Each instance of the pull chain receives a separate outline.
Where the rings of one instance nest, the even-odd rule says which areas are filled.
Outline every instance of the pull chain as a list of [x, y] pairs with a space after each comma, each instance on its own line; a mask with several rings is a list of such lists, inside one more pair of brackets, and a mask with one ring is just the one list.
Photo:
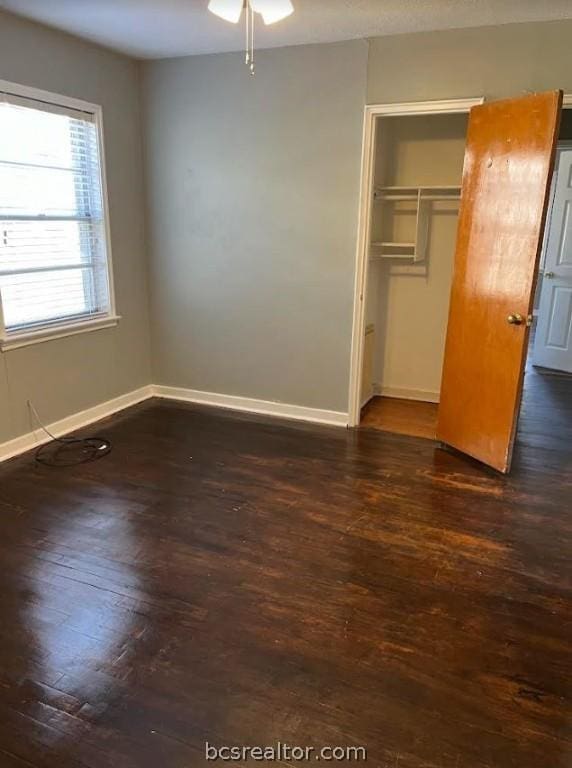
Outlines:
[[[250, 22], [251, 26], [250, 31], [250, 41], [251, 45], [250, 58], [250, 73], [253, 77], [255, 73], [254, 50], [255, 26], [254, 13], [251, 7], [250, 16]], [[250, 0], [247, 0], [249, 5], [250, 5]]]
[[254, 13], [249, 0], [244, 0], [244, 6], [246, 21], [245, 50], [246, 48], [245, 59], [245, 63], [249, 68], [251, 76], [255, 74], [254, 53]]
[[246, 65], [250, 65], [250, 27], [249, 18], [251, 10], [249, 0], [244, 0], [244, 7], [246, 18], [246, 25], [245, 60]]

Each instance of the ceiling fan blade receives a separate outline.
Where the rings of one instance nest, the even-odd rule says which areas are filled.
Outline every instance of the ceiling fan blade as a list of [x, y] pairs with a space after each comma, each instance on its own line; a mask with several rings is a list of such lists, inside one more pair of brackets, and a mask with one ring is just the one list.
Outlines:
[[209, 11], [225, 20], [235, 24], [239, 22], [243, 8], [243, 0], [210, 0], [208, 7]]
[[291, 0], [250, 0], [252, 9], [262, 15], [265, 24], [269, 25], [282, 20], [293, 13], [294, 9]]

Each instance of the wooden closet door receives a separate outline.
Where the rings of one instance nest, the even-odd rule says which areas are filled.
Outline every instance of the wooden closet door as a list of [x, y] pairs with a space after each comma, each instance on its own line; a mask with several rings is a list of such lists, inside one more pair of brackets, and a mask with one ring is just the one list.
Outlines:
[[468, 129], [454, 271], [441, 393], [437, 436], [439, 440], [503, 472], [509, 472], [520, 405], [529, 334], [528, 317], [531, 312], [560, 119], [562, 92], [555, 91], [480, 105], [471, 110]]

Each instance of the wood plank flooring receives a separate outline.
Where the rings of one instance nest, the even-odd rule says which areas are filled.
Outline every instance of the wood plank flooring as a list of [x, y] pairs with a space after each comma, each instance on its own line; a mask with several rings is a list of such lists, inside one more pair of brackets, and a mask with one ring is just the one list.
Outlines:
[[215, 745], [365, 746], [370, 765], [385, 768], [569, 768], [572, 764], [572, 586], [572, 429], [552, 444], [538, 437], [532, 403], [526, 406], [514, 473], [506, 478], [422, 440], [373, 431], [297, 425], [151, 400], [94, 428], [114, 440], [113, 453], [96, 463], [65, 470], [36, 466], [29, 455], [0, 466], [1, 564], [0, 620], [0, 766], [13, 768], [185, 768], [204, 765], [205, 740]]
[[438, 404], [418, 401], [376, 396], [371, 399], [362, 410], [360, 427], [376, 429], [393, 433], [425, 438], [434, 440], [437, 428]]
[[524, 390], [519, 428], [519, 441], [528, 445], [567, 452], [572, 450], [572, 375], [551, 370], [535, 367], [529, 362], [526, 369]]

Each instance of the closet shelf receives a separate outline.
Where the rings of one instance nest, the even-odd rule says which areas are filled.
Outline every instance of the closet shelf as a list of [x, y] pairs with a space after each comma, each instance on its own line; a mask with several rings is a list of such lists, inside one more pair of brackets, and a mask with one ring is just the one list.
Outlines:
[[415, 248], [415, 242], [372, 242], [372, 247], [380, 247], [385, 248], [389, 247], [396, 248], [406, 248], [411, 249]]
[[399, 259], [411, 261], [411, 260], [416, 261], [415, 257], [413, 253], [383, 253], [381, 254], [370, 254], [370, 261], [386, 260], [390, 260]]
[[414, 204], [403, 212], [414, 213], [416, 217], [415, 234], [415, 242], [399, 242], [375, 241], [370, 243], [370, 259], [376, 261], [382, 259], [406, 259], [415, 263], [426, 259], [429, 231], [429, 218], [435, 212], [430, 203], [436, 201], [451, 201], [455, 202], [460, 199], [461, 187], [456, 185], [429, 185], [425, 186], [405, 185], [398, 185], [385, 186], [375, 185], [374, 190], [374, 199], [382, 202], [407, 201]]
[[385, 191], [393, 191], [416, 190], [420, 189], [432, 191], [433, 190], [460, 190], [460, 185], [386, 185], [377, 185], [376, 188]]
[[379, 242], [373, 241], [370, 247], [378, 252], [370, 253], [370, 258], [374, 260], [381, 259], [415, 259], [416, 247], [416, 242]]
[[461, 187], [452, 185], [434, 185], [432, 186], [377, 186], [374, 190], [374, 199], [378, 200], [395, 201], [406, 200], [429, 201], [460, 200]]

